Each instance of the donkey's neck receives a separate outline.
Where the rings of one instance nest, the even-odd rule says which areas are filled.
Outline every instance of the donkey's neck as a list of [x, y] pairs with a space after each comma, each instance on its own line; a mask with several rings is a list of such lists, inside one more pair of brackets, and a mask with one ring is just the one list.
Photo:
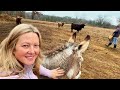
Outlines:
[[67, 49], [73, 45], [73, 43], [66, 43], [65, 45], [57, 47], [51, 50], [44, 52], [44, 55], [48, 57], [53, 57], [58, 54], [65, 51]]
[[68, 59], [67, 58], [72, 54], [74, 46], [74, 44], [70, 44], [66, 45], [68, 47], [66, 48], [62, 51], [61, 51], [58, 53], [54, 55], [48, 56], [46, 56], [45, 60], [43, 62], [43, 66], [44, 66], [50, 69], [58, 67], [64, 64], [65, 65]]
[[54, 54], [52, 55], [47, 57], [46, 55], [46, 59], [51, 59], [53, 62], [54, 58], [55, 60], [65, 58], [71, 55], [73, 51], [72, 50], [74, 46], [73, 45], [69, 47], [68, 47], [64, 50], [57, 53], [58, 54]]

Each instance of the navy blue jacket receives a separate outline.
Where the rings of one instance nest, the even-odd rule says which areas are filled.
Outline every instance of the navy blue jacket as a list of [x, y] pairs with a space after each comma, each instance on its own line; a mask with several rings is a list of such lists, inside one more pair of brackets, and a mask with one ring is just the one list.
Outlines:
[[113, 37], [119, 37], [120, 33], [120, 28], [118, 29], [117, 30], [113, 32]]

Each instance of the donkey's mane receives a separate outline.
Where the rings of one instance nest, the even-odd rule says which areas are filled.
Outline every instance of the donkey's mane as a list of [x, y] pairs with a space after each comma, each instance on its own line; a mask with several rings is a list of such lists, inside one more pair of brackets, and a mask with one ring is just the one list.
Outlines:
[[73, 45], [73, 43], [66, 43], [66, 44], [61, 46], [57, 46], [57, 47], [51, 50], [44, 52], [43, 54], [47, 56], [47, 57], [51, 57], [54, 56], [59, 53], [68, 48], [68, 47]]

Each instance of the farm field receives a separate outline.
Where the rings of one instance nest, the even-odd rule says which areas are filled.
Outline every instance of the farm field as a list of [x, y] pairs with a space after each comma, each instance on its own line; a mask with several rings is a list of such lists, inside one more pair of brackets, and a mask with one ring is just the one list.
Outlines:
[[[114, 30], [115, 29], [110, 29], [95, 27], [87, 25], [78, 33], [77, 38], [77, 43], [80, 43], [85, 37], [85, 36], [89, 34], [91, 37], [89, 48], [84, 52], [83, 56], [84, 60], [82, 64], [82, 68], [81, 79], [120, 79], [120, 40], [116, 49], [113, 48], [113, 45], [109, 46], [111, 47], [107, 47], [104, 45], [108, 43], [108, 37]], [[50, 50], [58, 46], [65, 44], [69, 38], [72, 34], [70, 27], [70, 24], [65, 24], [63, 27], [59, 28], [57, 27], [57, 23], [55, 22], [42, 21], [26, 19], [23, 19], [22, 22], [23, 23], [31, 24], [37, 27], [41, 33], [42, 37], [42, 51], [44, 52], [48, 50]], [[12, 21], [0, 19], [0, 42], [7, 36], [12, 29], [16, 26], [14, 18], [13, 21]]]

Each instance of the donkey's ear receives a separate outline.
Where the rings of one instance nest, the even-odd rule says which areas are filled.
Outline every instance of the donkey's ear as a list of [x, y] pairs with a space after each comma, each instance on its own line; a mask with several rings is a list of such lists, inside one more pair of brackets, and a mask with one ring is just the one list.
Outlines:
[[81, 53], [85, 52], [85, 49], [86, 51], [89, 45], [90, 39], [90, 35], [87, 35], [84, 40], [85, 41], [83, 41], [79, 44], [78, 49]]
[[72, 43], [76, 42], [76, 33], [75, 31], [69, 39], [68, 42]]

